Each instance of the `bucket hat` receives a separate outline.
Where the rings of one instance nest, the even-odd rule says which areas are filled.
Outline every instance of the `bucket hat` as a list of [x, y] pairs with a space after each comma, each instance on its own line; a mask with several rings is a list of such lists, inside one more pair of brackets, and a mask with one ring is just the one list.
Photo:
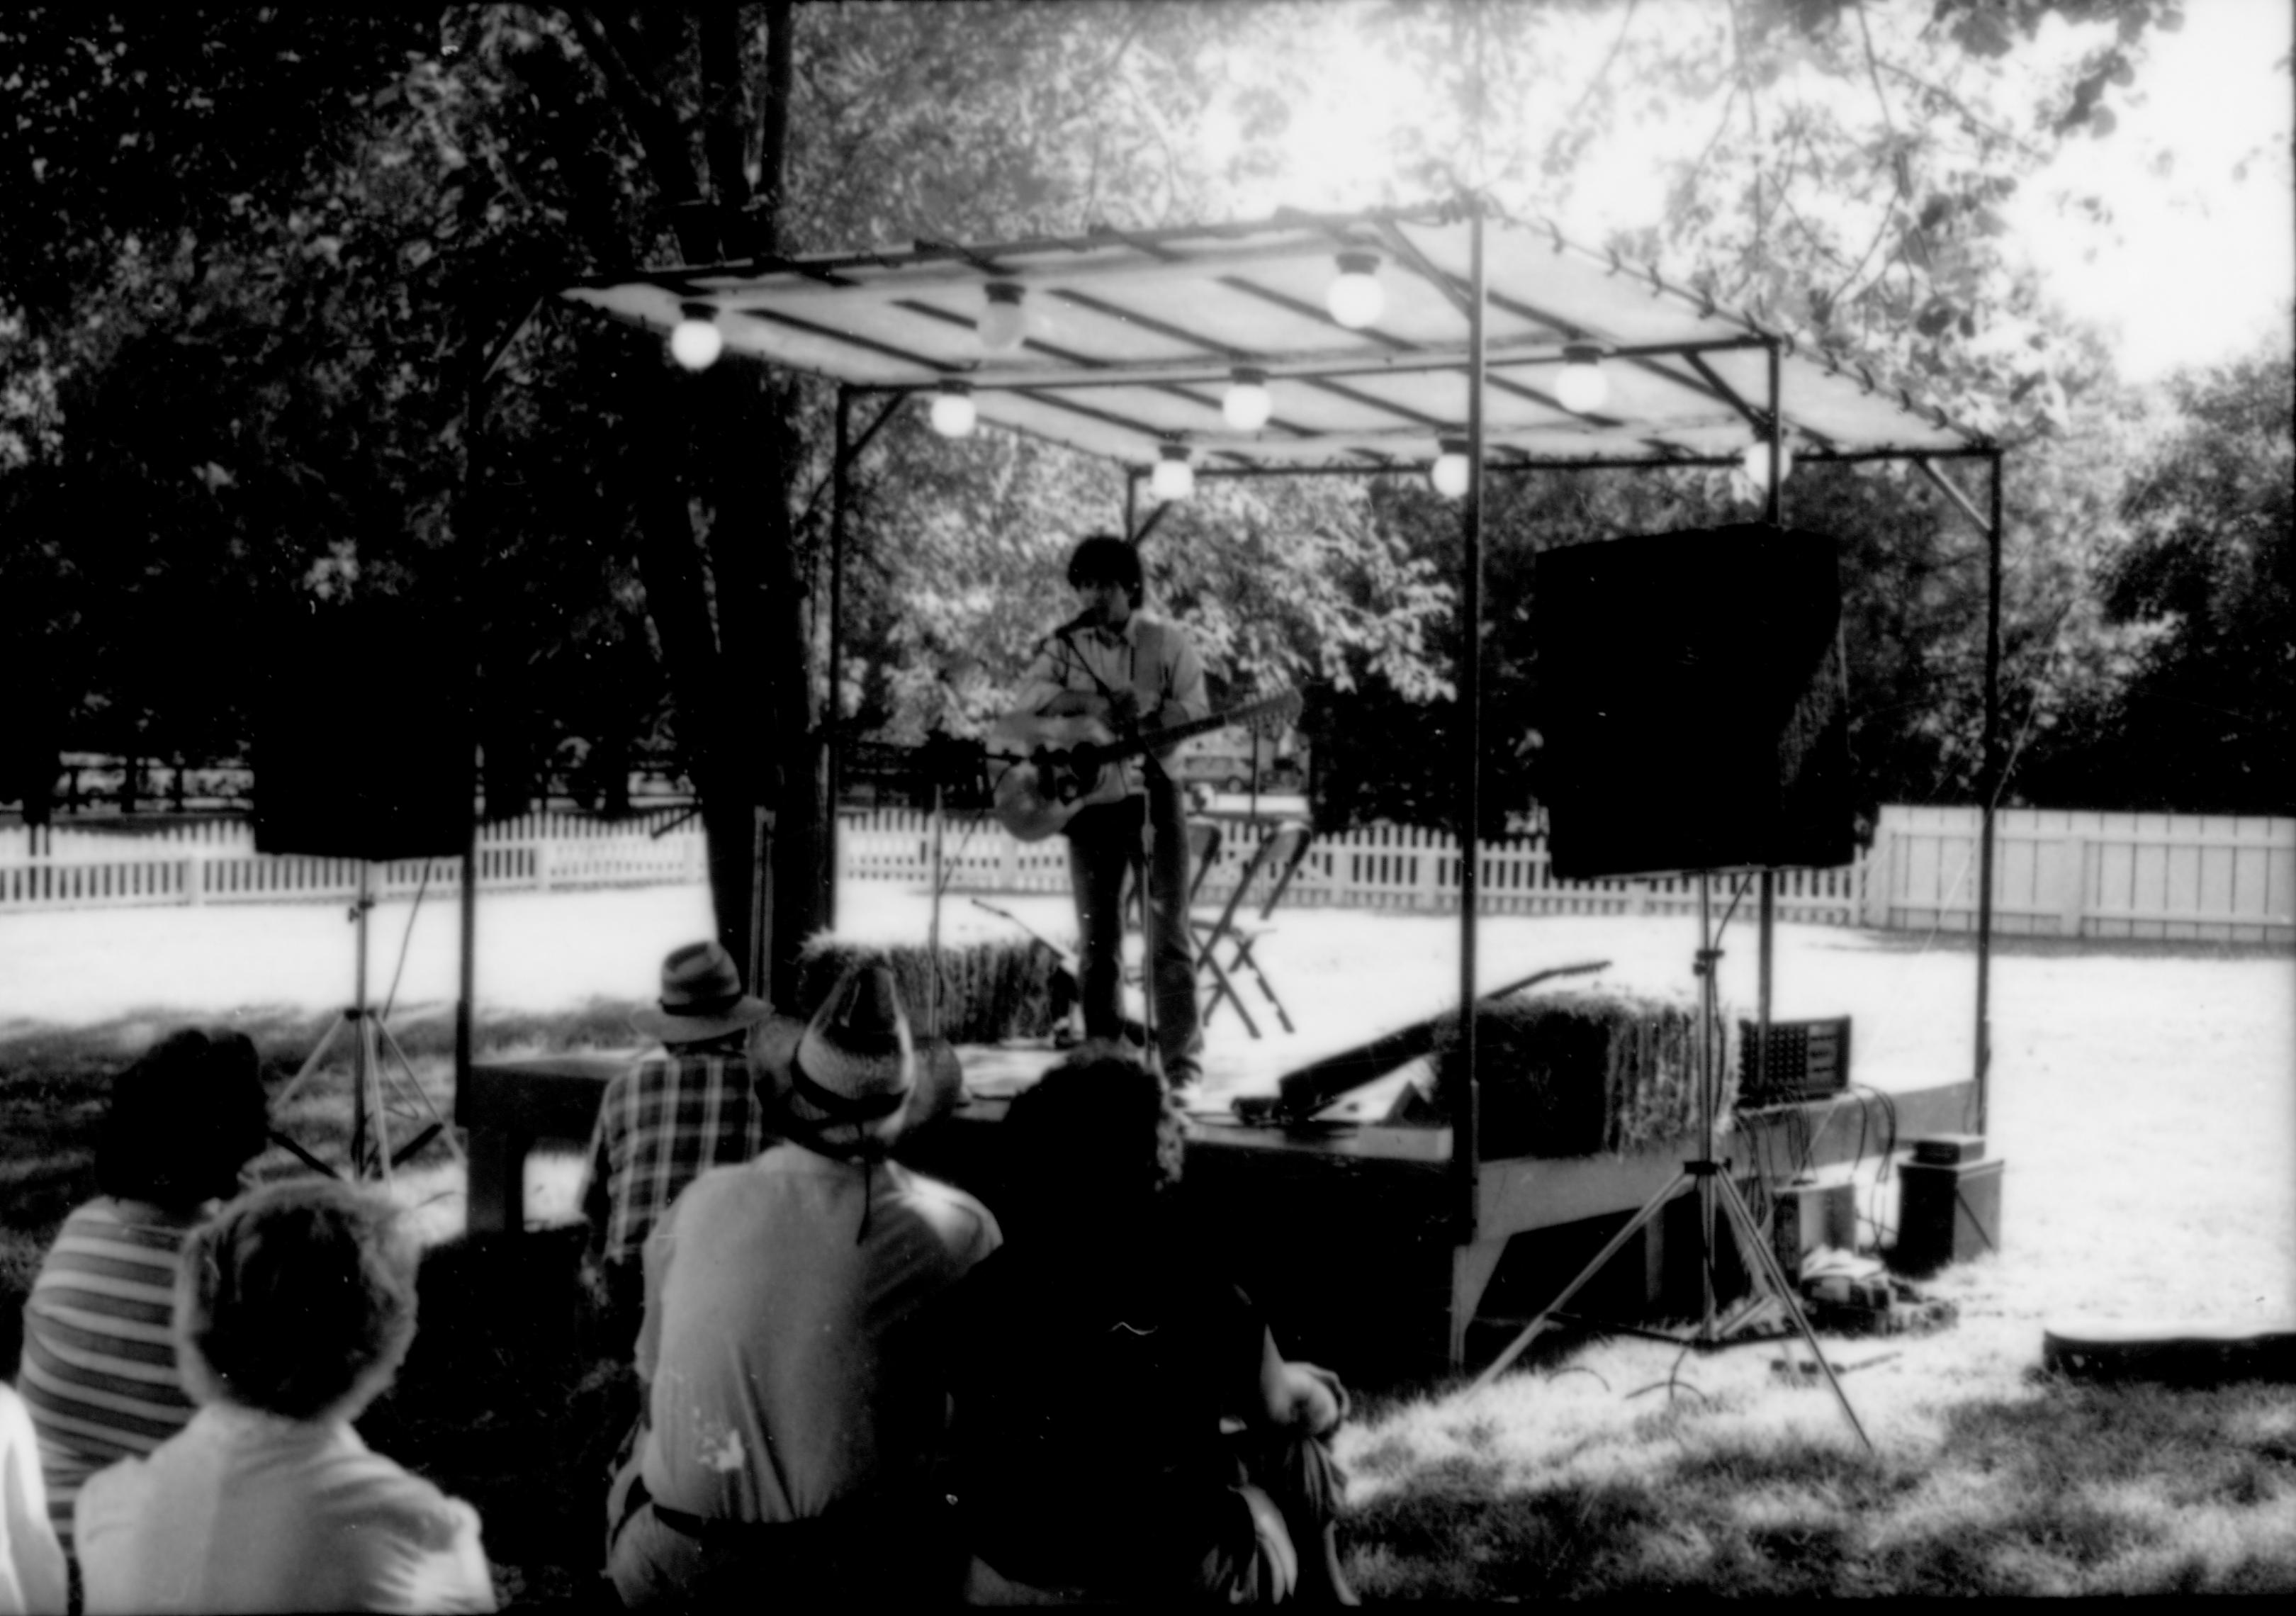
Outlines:
[[767, 1002], [743, 992], [739, 971], [724, 946], [713, 940], [687, 945], [671, 952], [663, 962], [658, 1005], [635, 1012], [631, 1021], [641, 1033], [668, 1044], [689, 1043], [719, 1037], [753, 1026], [773, 1013]]

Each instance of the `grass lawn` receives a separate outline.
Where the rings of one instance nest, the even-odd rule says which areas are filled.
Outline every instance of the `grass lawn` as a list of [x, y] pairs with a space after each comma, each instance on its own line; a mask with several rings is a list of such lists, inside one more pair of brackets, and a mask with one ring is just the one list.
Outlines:
[[[1991, 1153], [2005, 1159], [2003, 1251], [1938, 1276], [1961, 1318], [1940, 1334], [1825, 1341], [1877, 1453], [1864, 1453], [1831, 1397], [1777, 1374], [1775, 1344], [1694, 1356], [1649, 1340], [1583, 1341], [1474, 1392], [1454, 1380], [1369, 1390], [1340, 1445], [1351, 1481], [1343, 1542], [1357, 1587], [1371, 1600], [1683, 1591], [1740, 1594], [2296, 1591], [2296, 1387], [2252, 1382], [2209, 1389], [2089, 1385], [2038, 1374], [2041, 1330], [2063, 1317], [2262, 1321], [2296, 1317], [2296, 1007], [2286, 955], [2005, 944], [1997, 962]], [[631, 1406], [630, 1375], [597, 1338], [575, 1276], [578, 1233], [556, 1228], [512, 1244], [459, 1235], [460, 1174], [435, 1145], [399, 1182], [437, 1237], [423, 1270], [422, 1331], [399, 1384], [362, 1423], [369, 1440], [479, 1506], [504, 1601], [536, 1609], [594, 1598], [604, 1462]], [[90, 1153], [109, 1076], [135, 1046], [183, 1019], [228, 1020], [251, 1032], [282, 1086], [326, 1026], [338, 964], [305, 962], [318, 921], [268, 910], [191, 919], [157, 913], [0, 918], [0, 1330], [4, 1330], [60, 1218], [91, 1190]], [[552, 896], [496, 921], [494, 947], [515, 936], [519, 956], [480, 962], [483, 1046], [525, 1049], [627, 1044], [627, 1013], [666, 948], [701, 932], [695, 893]], [[1972, 960], [1964, 944], [1789, 926], [1780, 930], [1778, 1014], [1852, 1014], [1861, 1081], [1944, 1082], [1967, 1072]], [[1438, 1006], [1456, 984], [1455, 922], [1325, 911], [1290, 918], [1262, 951], [1303, 1032], [1250, 1044], [1231, 1021], [1212, 1035], [1235, 1070], [1275, 1070]], [[1491, 922], [1484, 947], [1495, 980], [1564, 960], [1611, 959], [1615, 980], [1645, 988], [1682, 976], [1694, 938], [1681, 922], [1576, 919]], [[418, 945], [393, 1028], [443, 1109], [452, 1037], [435, 950]], [[347, 1106], [331, 1080], [291, 1125], [323, 1154], [338, 1145]], [[574, 1169], [545, 1161], [532, 1176], [532, 1210], [563, 1214]], [[857, 906], [856, 930], [922, 935], [900, 905]], [[1725, 995], [1749, 1003], [1751, 941], [1731, 937]], [[1029, 922], [1057, 930], [1059, 906], [1037, 901]], [[283, 1150], [262, 1170], [301, 1170]]]

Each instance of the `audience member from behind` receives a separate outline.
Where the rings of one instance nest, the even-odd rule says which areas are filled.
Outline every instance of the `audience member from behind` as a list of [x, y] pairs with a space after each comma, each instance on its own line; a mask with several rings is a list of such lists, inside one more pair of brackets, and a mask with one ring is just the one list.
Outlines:
[[417, 1251], [411, 1232], [388, 1201], [332, 1178], [271, 1185], [232, 1204], [185, 1242], [178, 1264], [176, 1330], [185, 1381], [200, 1407], [189, 1424], [146, 1457], [124, 1460], [89, 1479], [76, 1514], [89, 1616], [135, 1612], [493, 1611], [495, 1603], [476, 1511], [366, 1448], [350, 1423], [390, 1383], [415, 1335]]
[[35, 1433], [23, 1401], [10, 1385], [0, 1382], [0, 1616], [63, 1616], [68, 1602], [68, 1575], [65, 1559], [48, 1517]]
[[590, 1168], [582, 1203], [591, 1228], [590, 1252], [621, 1351], [636, 1330], [643, 1298], [641, 1257], [647, 1236], [684, 1187], [712, 1166], [750, 1162], [767, 1143], [764, 1110], [754, 1091], [745, 1052], [750, 1030], [772, 1013], [766, 1001], [744, 993], [737, 966], [722, 944], [705, 940], [674, 950], [662, 964], [658, 1005], [632, 1017], [637, 1029], [660, 1045], [606, 1086], [590, 1146]]
[[760, 1026], [751, 1054], [783, 1142], [745, 1166], [712, 1169], [686, 1188], [648, 1242], [637, 1370], [647, 1393], [646, 1427], [609, 1497], [609, 1573], [625, 1604], [635, 1608], [718, 1607], [735, 1598], [803, 1609], [837, 1604], [906, 1605], [955, 1592], [961, 1563], [947, 1546], [946, 1505], [938, 1478], [947, 1411], [941, 1308], [953, 1286], [999, 1243], [997, 1224], [974, 1198], [888, 1161], [919, 1080], [917, 1050], [889, 970], [875, 966], [846, 974], [809, 1023], [777, 1016]]
[[955, 1420], [960, 1527], [974, 1554], [966, 1595], [977, 1603], [1355, 1601], [1339, 1569], [1333, 1525], [1341, 1481], [1327, 1442], [1348, 1407], [1337, 1377], [1310, 1364], [1285, 1362], [1250, 1300], [1220, 1276], [1218, 1259], [1178, 1236], [1172, 1210], [1184, 1156], [1183, 1123], [1157, 1078], [1130, 1056], [1103, 1044], [1081, 1049], [1016, 1098], [1001, 1130], [1009, 1241], [960, 1290]]
[[191, 1419], [193, 1408], [178, 1372], [172, 1325], [177, 1250], [214, 1202], [237, 1194], [242, 1169], [267, 1143], [267, 1109], [254, 1046], [243, 1034], [183, 1029], [168, 1036], [116, 1077], [94, 1164], [100, 1195], [70, 1213], [38, 1272], [25, 1306], [23, 1356], [19, 1384], [37, 1435], [50, 1513], [59, 1539], [71, 1551], [71, 1509], [86, 1476], [119, 1458], [149, 1453]]

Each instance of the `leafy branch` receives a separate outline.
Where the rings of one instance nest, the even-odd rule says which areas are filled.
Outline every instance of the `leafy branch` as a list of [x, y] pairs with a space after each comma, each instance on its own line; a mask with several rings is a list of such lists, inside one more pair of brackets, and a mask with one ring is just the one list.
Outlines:
[[1968, 127], [1996, 141], [2012, 146], [2034, 162], [2045, 162], [2049, 154], [2007, 129], [1980, 117], [1960, 95], [1890, 61], [1878, 61], [1877, 69], [1914, 86], [1936, 101], [1952, 109]]

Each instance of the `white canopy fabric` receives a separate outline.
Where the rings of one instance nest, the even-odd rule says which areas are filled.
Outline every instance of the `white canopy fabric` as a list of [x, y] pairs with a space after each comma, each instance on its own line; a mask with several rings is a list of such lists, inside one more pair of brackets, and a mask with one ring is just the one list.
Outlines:
[[[726, 351], [863, 388], [931, 390], [949, 380], [971, 385], [980, 420], [1141, 467], [1177, 443], [1201, 467], [1329, 467], [1355, 472], [1423, 465], [1468, 428], [1473, 217], [1448, 206], [1344, 216], [1279, 215], [1267, 221], [981, 245], [936, 245], [599, 277], [565, 289], [567, 299], [663, 332], [697, 313], [721, 329]], [[1736, 455], [1754, 439], [1767, 414], [1769, 345], [1780, 347], [1780, 414], [1796, 455], [1939, 454], [1992, 447], [1920, 398], [1881, 385], [1843, 350], [1828, 349], [1568, 240], [1549, 226], [1486, 215], [1485, 448], [1488, 464], [1596, 460], [1655, 463]], [[1325, 308], [1342, 250], [1376, 254], [1384, 310], [1364, 330], [1344, 329]], [[1566, 409], [1554, 394], [1564, 344], [1598, 344], [1609, 398], [1592, 411]], [[1020, 287], [1027, 336], [1010, 351], [988, 351], [977, 329], [992, 282]], [[1238, 365], [1266, 372], [1275, 409], [1263, 429], [1240, 431], [1224, 419], [1221, 402]]]

